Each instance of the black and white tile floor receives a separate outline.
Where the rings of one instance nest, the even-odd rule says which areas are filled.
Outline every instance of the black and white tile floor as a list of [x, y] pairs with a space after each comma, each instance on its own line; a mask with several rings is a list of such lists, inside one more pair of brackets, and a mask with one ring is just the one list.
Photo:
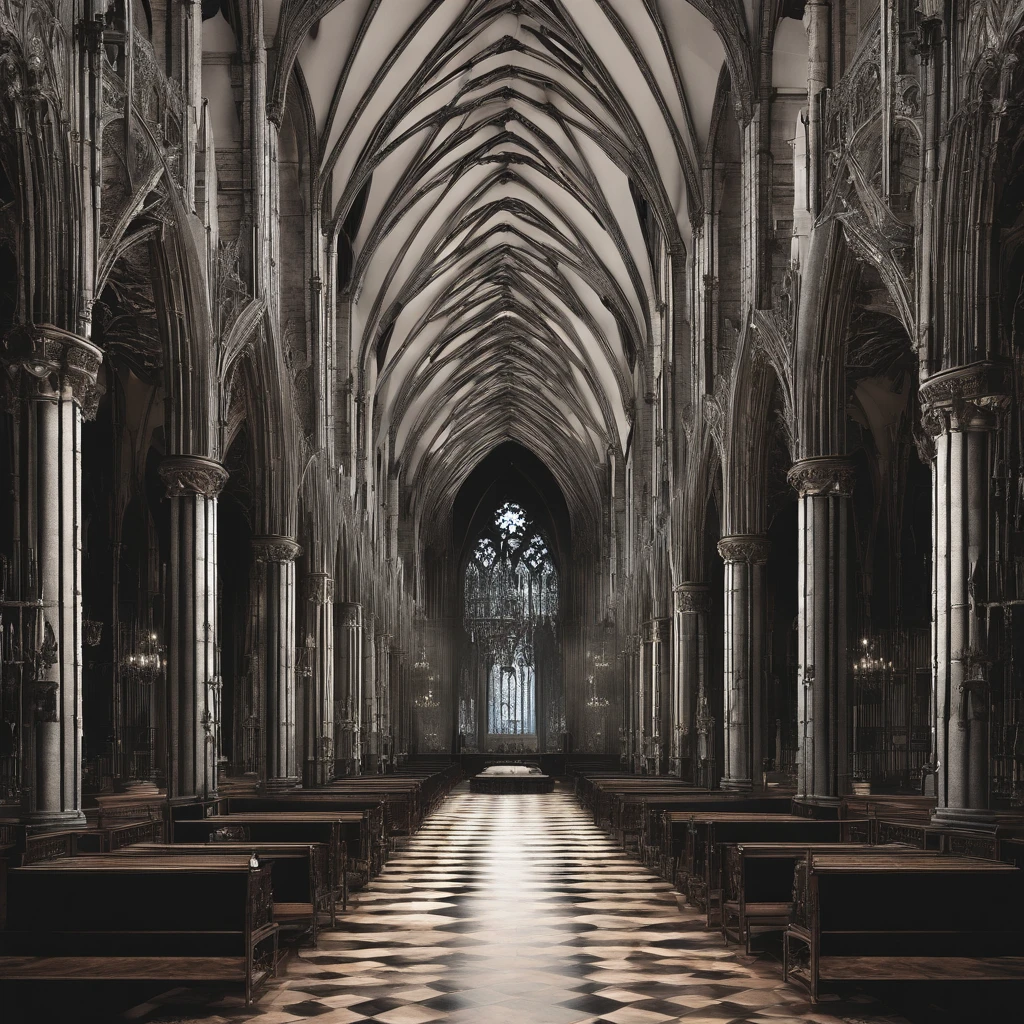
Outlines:
[[299, 951], [254, 1007], [246, 1011], [234, 997], [201, 1002], [195, 995], [138, 1006], [131, 1016], [138, 1021], [251, 1021], [272, 1024], [315, 1018], [324, 1024], [431, 1024], [640, 1024], [810, 1021], [891, 1024], [903, 1021], [866, 996], [809, 1005], [800, 990], [783, 984], [777, 962], [742, 956], [683, 904], [670, 886], [641, 867], [592, 824], [567, 793], [516, 797], [477, 795], [459, 790], [390, 861], [381, 876], [355, 898], [338, 931], [321, 933], [319, 948]]

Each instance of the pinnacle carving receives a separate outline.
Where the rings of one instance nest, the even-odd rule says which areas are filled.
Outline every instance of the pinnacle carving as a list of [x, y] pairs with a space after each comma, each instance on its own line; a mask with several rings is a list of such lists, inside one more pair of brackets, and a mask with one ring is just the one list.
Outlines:
[[227, 480], [229, 475], [222, 465], [214, 460], [199, 456], [183, 455], [170, 457], [164, 460], [159, 469], [159, 473], [167, 489], [166, 493], [169, 498], [181, 497], [187, 494], [196, 494], [209, 498], [217, 497]]
[[760, 535], [735, 535], [723, 538], [718, 542], [718, 551], [725, 562], [744, 562], [750, 564], [762, 564], [767, 561], [770, 550], [770, 543], [767, 537]]
[[848, 497], [852, 494], [854, 483], [854, 472], [852, 464], [843, 458], [835, 457], [822, 457], [802, 460], [794, 464], [787, 476], [788, 481], [801, 497], [832, 495]]

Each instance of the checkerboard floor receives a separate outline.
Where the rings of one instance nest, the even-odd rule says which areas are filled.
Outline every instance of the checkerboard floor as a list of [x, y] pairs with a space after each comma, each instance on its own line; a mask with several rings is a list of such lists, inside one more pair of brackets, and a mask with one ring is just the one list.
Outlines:
[[336, 931], [322, 931], [318, 948], [300, 950], [248, 1011], [235, 995], [217, 997], [183, 990], [134, 1009], [131, 1020], [217, 1023], [244, 1020], [272, 1024], [315, 1018], [325, 1024], [431, 1024], [640, 1024], [813, 1021], [876, 1024], [903, 1022], [866, 995], [810, 1005], [798, 988], [783, 984], [779, 965], [766, 957], [746, 957], [709, 930], [672, 888], [626, 855], [585, 816], [568, 793], [510, 796], [471, 795], [460, 788], [394, 856], [378, 879], [356, 896]]

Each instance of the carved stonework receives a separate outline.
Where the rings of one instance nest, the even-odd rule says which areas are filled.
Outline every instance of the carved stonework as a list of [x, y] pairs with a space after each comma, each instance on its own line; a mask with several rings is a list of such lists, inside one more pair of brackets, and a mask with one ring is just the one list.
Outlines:
[[788, 473], [787, 479], [801, 497], [831, 495], [848, 497], [853, 493], [854, 479], [853, 466], [845, 459], [834, 457], [804, 459], [795, 463]]
[[334, 580], [328, 573], [311, 573], [306, 576], [306, 586], [307, 600], [313, 604], [325, 605], [333, 602], [334, 588]]
[[701, 584], [685, 583], [678, 586], [674, 589], [676, 610], [686, 614], [705, 614], [709, 612], [711, 603], [709, 586]]
[[160, 475], [165, 484], [168, 498], [180, 497], [186, 494], [196, 494], [209, 498], [216, 497], [222, 489], [228, 478], [228, 474], [221, 464], [214, 460], [198, 456], [183, 455], [169, 457], [164, 460], [159, 469]]
[[104, 389], [97, 382], [99, 368], [103, 358], [102, 350], [86, 339], [51, 325], [24, 325], [13, 328], [5, 338], [3, 346], [6, 359], [23, 370], [24, 394], [26, 398], [52, 399], [59, 396], [72, 398], [80, 405], [86, 420], [94, 417]]
[[277, 535], [268, 535], [253, 538], [252, 543], [255, 557], [257, 562], [265, 563], [270, 562], [286, 562], [294, 560], [301, 553], [302, 549], [300, 545], [288, 537]]
[[342, 627], [346, 627], [354, 629], [361, 627], [361, 605], [354, 603], [344, 603], [342, 606]]
[[920, 387], [920, 397], [922, 406], [929, 410], [944, 405], [951, 405], [956, 401], [973, 403], [979, 405], [999, 403], [1012, 393], [1011, 367], [985, 361], [966, 366], [940, 372], [929, 377]]
[[767, 537], [759, 535], [734, 535], [727, 537], [723, 537], [718, 544], [719, 553], [725, 562], [743, 562], [751, 564], [762, 564], [767, 561], [770, 550], [770, 543]]

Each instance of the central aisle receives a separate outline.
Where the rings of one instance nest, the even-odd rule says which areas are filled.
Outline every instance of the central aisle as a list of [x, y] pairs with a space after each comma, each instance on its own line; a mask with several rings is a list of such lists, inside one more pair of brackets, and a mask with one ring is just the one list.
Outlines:
[[813, 1013], [799, 990], [782, 983], [779, 965], [739, 956], [687, 908], [681, 910], [673, 889], [616, 848], [566, 793], [530, 796], [475, 796], [459, 789], [390, 862], [379, 879], [353, 898], [353, 909], [340, 920], [338, 932], [321, 933], [319, 950], [304, 950], [289, 961], [282, 987], [271, 986], [253, 1019], [268, 1024], [313, 1016], [335, 1024], [372, 1020], [393, 1024], [567, 1024], [606, 1021], [616, 1024], [656, 1024], [681, 1019], [688, 1022], [816, 1020], [896, 1021], [871, 999], [820, 1004]]

